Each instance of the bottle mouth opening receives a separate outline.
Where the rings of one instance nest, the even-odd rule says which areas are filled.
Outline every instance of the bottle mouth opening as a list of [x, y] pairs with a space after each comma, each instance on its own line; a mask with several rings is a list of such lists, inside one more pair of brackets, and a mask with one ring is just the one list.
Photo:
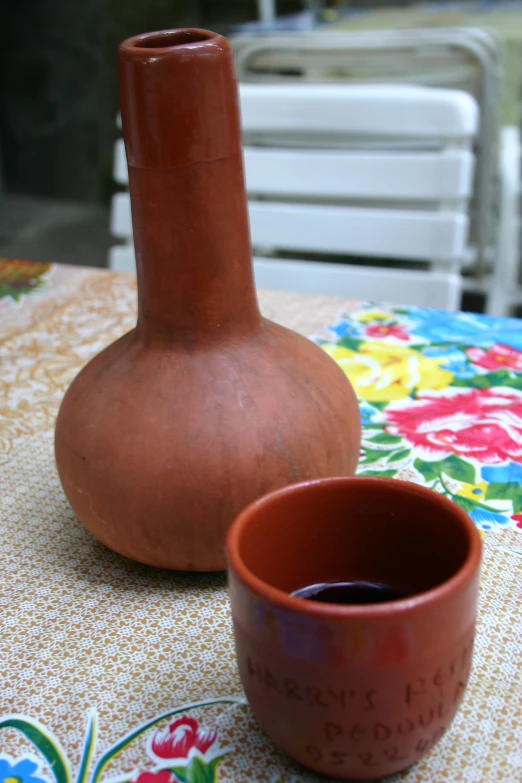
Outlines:
[[213, 39], [215, 36], [213, 33], [199, 30], [176, 30], [174, 31], [167, 31], [159, 33], [153, 33], [140, 36], [134, 39], [133, 44], [136, 47], [142, 49], [167, 49], [202, 42]]

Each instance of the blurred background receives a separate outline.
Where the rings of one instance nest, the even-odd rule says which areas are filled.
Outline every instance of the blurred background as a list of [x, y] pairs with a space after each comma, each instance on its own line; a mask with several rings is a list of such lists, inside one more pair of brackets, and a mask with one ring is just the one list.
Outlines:
[[[111, 247], [132, 237], [115, 230], [114, 195], [126, 190], [125, 176], [118, 176], [116, 51], [119, 41], [136, 33], [172, 27], [196, 26], [211, 29], [231, 37], [241, 82], [328, 81], [356, 84], [389, 83], [464, 90], [475, 98], [480, 112], [480, 128], [473, 144], [475, 167], [473, 190], [469, 201], [470, 223], [469, 245], [474, 248], [473, 261], [462, 266], [464, 282], [463, 307], [505, 314], [519, 309], [518, 187], [504, 197], [504, 185], [513, 170], [519, 183], [519, 140], [522, 75], [522, 2], [488, 1], [414, 3], [398, 0], [134, 0], [127, 3], [120, 0], [7, 0], [2, 5], [3, 44], [0, 50], [0, 257], [108, 267]], [[486, 300], [492, 279], [507, 276], [494, 270], [499, 254], [508, 259], [510, 300], [488, 306]], [[504, 177], [498, 155], [506, 148]], [[254, 52], [256, 41], [267, 44], [264, 51]], [[304, 49], [293, 48], [293, 41], [306, 42]], [[311, 40], [314, 56], [305, 50]]]
[[[261, 6], [253, 0], [83, 0], [6, 0], [2, 4], [3, 43], [0, 55], [0, 256], [100, 266], [107, 266], [107, 252], [111, 242], [109, 231], [110, 198], [116, 187], [112, 176], [117, 107], [116, 49], [121, 40], [136, 33], [172, 27], [199, 26], [229, 35], [250, 22], [259, 23]], [[308, 16], [348, 11], [341, 3], [307, 3], [300, 0], [276, 0], [276, 15], [291, 24], [307, 26]], [[382, 7], [393, 3], [360, 0], [349, 4], [351, 8]]]

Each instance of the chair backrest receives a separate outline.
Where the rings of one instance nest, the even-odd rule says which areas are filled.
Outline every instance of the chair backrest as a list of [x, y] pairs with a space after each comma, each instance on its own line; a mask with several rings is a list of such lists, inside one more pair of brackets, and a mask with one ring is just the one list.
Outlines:
[[[459, 91], [410, 86], [321, 84], [305, 83], [297, 84], [243, 84], [239, 87], [245, 146], [245, 165], [252, 239], [255, 254], [283, 252], [388, 259], [404, 262], [432, 262], [433, 272], [384, 268], [378, 271], [391, 300], [403, 301], [407, 280], [409, 301], [446, 307], [457, 306], [455, 273], [465, 254], [469, 225], [468, 204], [472, 189], [474, 156], [470, 145], [478, 127], [478, 105], [470, 95]], [[365, 268], [334, 264], [328, 267], [315, 264], [318, 276], [310, 282], [311, 267], [289, 266], [288, 258], [280, 262], [280, 287], [329, 293], [346, 293], [364, 297], [376, 286], [374, 270], [368, 277], [369, 287], [363, 284]], [[277, 260], [273, 257], [257, 267], [259, 282], [274, 286]], [[441, 294], [437, 302], [432, 302], [435, 271]], [[444, 294], [441, 275], [447, 275], [447, 290]]]
[[[394, 86], [244, 84], [239, 87], [245, 144], [245, 165], [252, 239], [256, 255], [254, 267], [259, 286], [374, 298], [451, 308], [458, 306], [460, 276], [454, 271], [465, 251], [468, 226], [467, 207], [472, 185], [474, 159], [470, 142], [477, 130], [478, 112], [475, 100], [465, 93], [430, 88]], [[416, 269], [371, 268], [335, 263], [258, 257], [267, 249], [293, 254], [308, 253], [346, 257], [395, 259], [401, 262], [432, 261], [437, 267], [429, 272]], [[113, 197], [112, 228], [114, 235], [131, 241], [132, 231], [128, 193], [118, 193]], [[116, 142], [114, 171], [115, 181], [126, 185], [128, 178], [123, 141]], [[131, 245], [111, 250], [112, 268], [132, 268]]]
[[[239, 82], [275, 82], [298, 83], [304, 80], [327, 83], [398, 83], [457, 89], [470, 93], [477, 99], [480, 110], [480, 125], [474, 148], [476, 156], [474, 191], [470, 206], [471, 217], [470, 240], [473, 247], [473, 265], [469, 269], [481, 290], [481, 278], [495, 257], [501, 219], [496, 208], [498, 197], [498, 172], [496, 155], [491, 153], [499, 141], [502, 71], [502, 44], [485, 30], [474, 28], [415, 26], [411, 29], [394, 29], [388, 25], [383, 29], [365, 29], [369, 16], [358, 31], [357, 19], [341, 31], [321, 28], [299, 33], [272, 32], [261, 35], [241, 34], [232, 37], [231, 42], [234, 51]], [[472, 278], [467, 277], [468, 286]]]
[[481, 91], [479, 86], [481, 66], [487, 61], [489, 70], [500, 73], [501, 51], [497, 40], [487, 31], [477, 28], [417, 27], [413, 29], [349, 30], [335, 31], [320, 29], [297, 33], [273, 32], [262, 36], [246, 33], [232, 36], [231, 43], [235, 56], [239, 82], [295, 82], [301, 79], [336, 81], [421, 84], [427, 86], [450, 87], [470, 91], [480, 101]]

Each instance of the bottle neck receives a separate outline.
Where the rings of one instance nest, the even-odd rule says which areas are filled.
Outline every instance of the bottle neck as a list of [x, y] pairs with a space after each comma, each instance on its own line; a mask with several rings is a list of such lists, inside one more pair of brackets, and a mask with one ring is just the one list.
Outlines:
[[261, 316], [258, 308], [253, 277], [241, 153], [226, 158], [195, 163], [166, 170], [129, 168], [129, 185], [131, 194], [134, 238], [138, 278], [138, 332], [145, 336], [187, 339], [188, 334], [217, 339], [235, 333], [252, 333], [259, 329]]
[[190, 334], [207, 335], [216, 339], [234, 332], [238, 334], [258, 330], [261, 321], [254, 289], [243, 172], [238, 101], [231, 48], [225, 38], [207, 31], [191, 29], [165, 31], [137, 36], [122, 43], [119, 49], [119, 75], [122, 124], [127, 154], [139, 293], [138, 333], [145, 338], [154, 336], [187, 341]]

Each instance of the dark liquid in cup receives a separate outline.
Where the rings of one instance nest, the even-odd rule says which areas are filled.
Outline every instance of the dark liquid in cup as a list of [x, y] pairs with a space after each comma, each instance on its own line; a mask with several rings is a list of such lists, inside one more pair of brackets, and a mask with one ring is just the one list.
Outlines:
[[358, 605], [382, 603], [396, 600], [407, 597], [404, 593], [395, 589], [390, 585], [383, 583], [364, 581], [351, 581], [347, 582], [331, 582], [314, 584], [299, 589], [291, 593], [291, 596], [325, 603]]

